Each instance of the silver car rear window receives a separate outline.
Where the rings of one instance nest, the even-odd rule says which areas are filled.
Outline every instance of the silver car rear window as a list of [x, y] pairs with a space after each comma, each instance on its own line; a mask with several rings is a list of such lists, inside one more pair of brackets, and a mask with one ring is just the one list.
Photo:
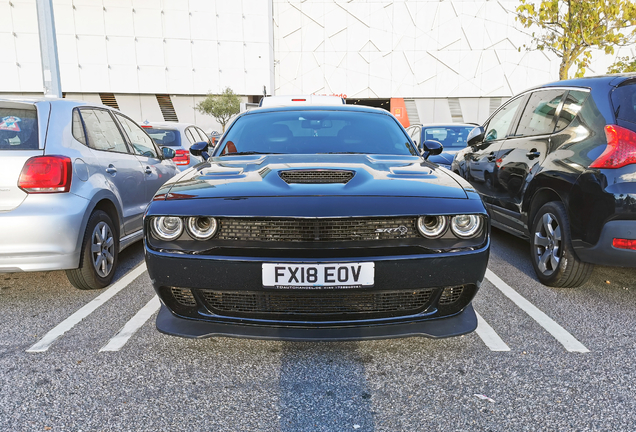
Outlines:
[[35, 108], [31, 109], [0, 107], [0, 150], [33, 150], [39, 148], [37, 118], [37, 113]]

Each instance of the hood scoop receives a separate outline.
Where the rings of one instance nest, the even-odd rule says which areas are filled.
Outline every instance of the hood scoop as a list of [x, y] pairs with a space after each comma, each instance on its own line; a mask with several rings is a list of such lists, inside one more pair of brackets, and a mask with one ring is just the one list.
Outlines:
[[316, 184], [337, 183], [346, 184], [355, 176], [355, 171], [343, 170], [319, 169], [310, 169], [308, 170], [293, 170], [279, 171], [280, 176], [287, 184]]

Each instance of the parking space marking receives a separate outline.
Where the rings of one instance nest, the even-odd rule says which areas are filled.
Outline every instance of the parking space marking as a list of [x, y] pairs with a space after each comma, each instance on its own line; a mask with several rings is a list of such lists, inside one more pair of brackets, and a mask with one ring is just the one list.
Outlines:
[[127, 342], [150, 318], [153, 314], [159, 310], [161, 304], [157, 295], [155, 295], [143, 308], [139, 310], [109, 342], [99, 350], [100, 352], [109, 351], [119, 351]]
[[501, 338], [489, 324], [482, 318], [480, 314], [475, 311], [476, 317], [477, 315], [478, 325], [476, 331], [477, 334], [491, 351], [510, 351], [509, 347]]
[[518, 293], [491, 271], [487, 268], [485, 277], [506, 296], [525, 312], [547, 331], [564, 346], [567, 351], [585, 353], [590, 352], [587, 348], [562, 327]]
[[146, 264], [142, 263], [125, 275], [103, 293], [81, 308], [59, 324], [45, 335], [41, 340], [25, 351], [27, 352], [44, 352], [60, 337], [76, 325], [103, 304], [127, 286], [143, 273], [146, 271]]

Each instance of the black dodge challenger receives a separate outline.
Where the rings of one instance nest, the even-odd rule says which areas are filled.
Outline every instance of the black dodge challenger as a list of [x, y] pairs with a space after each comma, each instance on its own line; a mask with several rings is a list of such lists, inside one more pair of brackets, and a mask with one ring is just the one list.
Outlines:
[[425, 160], [429, 155], [441, 152], [441, 143], [427, 140], [419, 151], [397, 120], [385, 110], [347, 106], [256, 109], [238, 116], [208, 158], [204, 142], [193, 145], [191, 152], [208, 160], [170, 180], [157, 193], [145, 215], [145, 254], [149, 275], [162, 303], [156, 326], [163, 333], [187, 337], [229, 336], [297, 340], [341, 340], [411, 336], [448, 337], [472, 332], [478, 323], [471, 302], [483, 280], [489, 256], [489, 219], [478, 193], [463, 179]]

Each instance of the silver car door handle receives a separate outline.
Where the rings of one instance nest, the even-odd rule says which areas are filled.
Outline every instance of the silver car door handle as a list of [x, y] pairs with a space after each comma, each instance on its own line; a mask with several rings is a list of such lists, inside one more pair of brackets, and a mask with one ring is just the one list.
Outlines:
[[149, 175], [153, 173], [152, 172], [151, 168], [147, 166], [145, 169], [145, 173]]
[[104, 170], [108, 173], [111, 174], [115, 174], [117, 171], [117, 169], [111, 164]]
[[526, 152], [526, 157], [531, 158], [531, 159], [534, 158], [539, 157], [541, 153], [537, 151], [531, 151], [527, 153]]

